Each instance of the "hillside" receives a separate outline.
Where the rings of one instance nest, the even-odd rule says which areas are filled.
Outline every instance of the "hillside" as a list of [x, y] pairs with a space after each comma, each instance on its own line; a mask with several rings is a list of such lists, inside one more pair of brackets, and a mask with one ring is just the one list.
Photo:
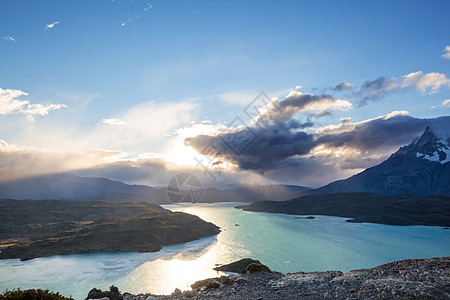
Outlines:
[[325, 215], [352, 218], [347, 222], [362, 222], [377, 223], [393, 225], [417, 225], [440, 226], [446, 227], [450, 226], [450, 197], [443, 195], [421, 196], [412, 194], [391, 196], [380, 196], [373, 193], [338, 193], [334, 194], [309, 195], [287, 201], [278, 202], [274, 201], [267, 201], [255, 202], [249, 205], [241, 206], [236, 207], [248, 211], [293, 214], [296, 215]]
[[68, 254], [113, 251], [127, 251], [150, 252], [158, 251], [165, 245], [183, 243], [219, 233], [219, 228], [211, 223], [203, 221], [199, 217], [179, 212], [172, 212], [153, 204], [128, 202], [118, 203], [104, 201], [86, 202], [69, 202], [52, 200], [30, 201], [0, 200], [0, 259], [11, 258], [32, 259], [32, 258], [62, 254]]
[[20, 200], [25, 199], [39, 200], [44, 199], [62, 199], [66, 198], [71, 199], [93, 198], [97, 199], [104, 198], [117, 194], [130, 194], [143, 197], [148, 195], [155, 190], [151, 187], [143, 185], [130, 185], [117, 181], [110, 180], [106, 178], [90, 177], [82, 177], [67, 173], [57, 174], [45, 175], [0, 183], [0, 199], [16, 199]]

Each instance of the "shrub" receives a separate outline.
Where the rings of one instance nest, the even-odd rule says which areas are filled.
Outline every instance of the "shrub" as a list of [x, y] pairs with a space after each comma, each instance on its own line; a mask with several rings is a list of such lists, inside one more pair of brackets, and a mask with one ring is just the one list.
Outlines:
[[75, 300], [71, 297], [66, 297], [59, 294], [59, 292], [50, 292], [49, 290], [35, 289], [30, 289], [26, 290], [16, 289], [18, 290], [7, 291], [0, 295], [0, 300]]
[[246, 273], [260, 272], [264, 272], [271, 273], [271, 272], [270, 268], [263, 264], [257, 263], [252, 263], [248, 265], [245, 270]]

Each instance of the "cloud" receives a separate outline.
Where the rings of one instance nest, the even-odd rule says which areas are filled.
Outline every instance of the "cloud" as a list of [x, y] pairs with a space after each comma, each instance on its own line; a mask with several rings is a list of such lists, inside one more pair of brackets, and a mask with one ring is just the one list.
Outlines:
[[389, 114], [360, 122], [353, 123], [350, 118], [342, 119], [338, 125], [325, 126], [316, 130], [316, 134], [317, 144], [327, 148], [347, 148], [356, 149], [364, 153], [383, 153], [392, 151], [392, 147], [396, 147], [410, 143], [416, 136], [421, 134], [426, 126], [427, 121], [431, 125], [432, 121], [424, 119], [419, 119], [411, 117], [406, 111], [395, 111]]
[[34, 116], [37, 115], [44, 116], [49, 114], [49, 111], [56, 110], [67, 107], [67, 105], [63, 104], [53, 104], [45, 105], [45, 106], [41, 104], [28, 104], [26, 108], [21, 111], [21, 113], [23, 113], [27, 115], [27, 120], [31, 122], [35, 122]]
[[255, 101], [251, 104], [254, 117], [253, 122], [258, 125], [265, 122], [276, 122], [288, 120], [295, 114], [303, 114], [303, 115], [319, 117], [331, 114], [335, 111], [344, 111], [352, 108], [352, 104], [346, 100], [337, 99], [332, 96], [327, 94], [319, 95], [314, 95], [293, 90], [282, 100], [275, 98], [270, 100], [266, 105], [262, 105]]
[[352, 85], [350, 83], [343, 81], [345, 82], [343, 82], [339, 84], [334, 87], [334, 90], [339, 91], [348, 91], [352, 90]]
[[145, 6], [144, 11], [146, 11], [152, 8], [152, 5], [148, 2], [146, 2], [146, 8]]
[[129, 13], [127, 19], [128, 20], [126, 20], [122, 22], [121, 21], [121, 26], [124, 27], [130, 22], [136, 19], [139, 19], [139, 15], [135, 13]]
[[24, 96], [28, 96], [28, 93], [24, 92], [20, 90], [10, 89], [4, 89], [0, 88], [0, 115], [18, 114], [18, 113], [27, 115], [27, 121], [34, 122], [34, 116], [37, 115], [43, 116], [48, 115], [51, 110], [57, 110], [68, 106], [64, 104], [51, 104], [47, 105], [37, 104], [32, 104], [27, 100], [21, 100], [17, 98]]
[[217, 135], [200, 135], [185, 139], [186, 145], [192, 147], [197, 150], [200, 154], [222, 159], [236, 165], [245, 170], [256, 170], [273, 168], [281, 163], [286, 159], [293, 156], [307, 154], [315, 145], [313, 136], [301, 131], [295, 132], [291, 131], [287, 124], [282, 122], [262, 128], [258, 127], [246, 127], [234, 129], [230, 129], [228, 132]]
[[[311, 118], [308, 122], [301, 122], [292, 116], [297, 113], [308, 115], [312, 118], [319, 117], [314, 112], [316, 107], [323, 105], [334, 99], [334, 106], [340, 107], [338, 99], [330, 96], [317, 96], [291, 92], [285, 99], [276, 101], [256, 115], [253, 120], [258, 120], [269, 111], [276, 110], [271, 119], [262, 123], [254, 122], [249, 125], [243, 124], [218, 129], [207, 134], [200, 134], [186, 138], [184, 143], [204, 155], [210, 156], [217, 160], [228, 162], [242, 170], [253, 170], [271, 179], [317, 186], [352, 175], [366, 168], [379, 163], [401, 146], [408, 144], [415, 138], [421, 134], [427, 125], [441, 127], [450, 121], [450, 116], [434, 119], [419, 119], [411, 117], [407, 111], [395, 111], [383, 116], [355, 123], [349, 118], [342, 118], [339, 124], [313, 128], [314, 124]], [[348, 104], [342, 106], [348, 109]], [[325, 111], [319, 108], [319, 112]]]
[[107, 119], [102, 119], [102, 123], [113, 125], [123, 125], [127, 123], [128, 122], [119, 119], [113, 118], [105, 118]]
[[225, 188], [230, 183], [244, 182], [248, 184], [254, 182], [265, 183], [265, 179], [260, 175], [250, 172], [246, 172], [229, 169], [225, 172], [218, 167], [211, 168], [206, 172], [204, 166], [184, 166], [172, 161], [163, 155], [154, 153], [145, 153], [136, 158], [130, 158], [128, 154], [120, 151], [97, 149], [75, 152], [47, 151], [13, 145], [0, 140], [0, 182], [6, 182], [43, 175], [62, 173], [70, 173], [82, 176], [95, 177], [103, 177], [131, 184], [144, 184], [156, 187], [166, 186], [175, 175], [182, 172], [187, 172], [195, 175], [201, 180], [204, 187], [212, 186]]
[[389, 92], [393, 91], [399, 86], [397, 78], [392, 78], [388, 79], [384, 77], [380, 77], [374, 80], [364, 82], [357, 93], [360, 96], [361, 100], [358, 105], [361, 106], [366, 105], [369, 100], [378, 99], [383, 97]]
[[60, 24], [60, 22], [58, 21], [48, 24], [46, 24], [44, 30], [47, 30], [52, 29], [58, 24]]
[[446, 53], [445, 53], [441, 56], [446, 59], [450, 59], [450, 46], [446, 46], [444, 50]]
[[438, 92], [441, 86], [446, 86], [444, 85], [450, 86], [450, 80], [446, 78], [445, 74], [433, 72], [424, 75], [422, 71], [412, 73], [402, 76], [403, 80], [401, 87], [403, 88], [407, 88], [412, 86], [415, 87], [423, 93], [433, 94]]
[[15, 42], [17, 40], [11, 36], [4, 36], [3, 39], [7, 41]]
[[[380, 77], [374, 80], [369, 80], [364, 82], [357, 88], [353, 88], [353, 94], [361, 99], [360, 100], [357, 106], [364, 106], [370, 101], [382, 99], [386, 95], [395, 91], [407, 89], [411, 88], [415, 88], [423, 94], [434, 94], [439, 92], [440, 88], [445, 86], [450, 87], [450, 81], [444, 73], [433, 72], [425, 74], [421, 71], [417, 71], [401, 76], [401, 79], [393, 77], [389, 79], [384, 77]], [[343, 91], [343, 82], [332, 89], [339, 91]]]
[[118, 151], [96, 150], [90, 150], [82, 152], [58, 152], [18, 146], [0, 140], [0, 181], [5, 181], [47, 174], [71, 171], [79, 169], [90, 168], [102, 165], [118, 158], [122, 157], [127, 154]]
[[[222, 127], [215, 132], [207, 134], [199, 134], [185, 138], [185, 144], [195, 149], [201, 154], [224, 160], [235, 165], [244, 170], [260, 170], [274, 168], [281, 165], [293, 156], [307, 154], [316, 146], [314, 136], [301, 130], [314, 126], [312, 118], [318, 118], [332, 113], [337, 110], [347, 110], [352, 107], [351, 103], [345, 100], [337, 99], [330, 95], [313, 95], [293, 90], [282, 100], [276, 98], [270, 99], [262, 93], [246, 108], [251, 120], [248, 125], [238, 118], [227, 127]], [[306, 120], [301, 121], [297, 119], [295, 115], [299, 115]]]
[[433, 109], [440, 107], [446, 108], [450, 108], [450, 99], [448, 99], [444, 100], [440, 105], [435, 106], [431, 106], [432, 110]]
[[216, 96], [212, 96], [212, 98], [217, 98], [222, 102], [229, 105], [246, 105], [250, 102], [255, 98], [255, 91], [247, 90], [242, 90], [238, 91], [234, 91], [221, 94]]

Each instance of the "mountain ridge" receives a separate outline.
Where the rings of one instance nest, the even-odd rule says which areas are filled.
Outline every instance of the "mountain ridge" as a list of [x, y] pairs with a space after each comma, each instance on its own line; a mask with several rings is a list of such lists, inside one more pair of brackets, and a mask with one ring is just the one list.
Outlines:
[[421, 195], [441, 194], [450, 195], [450, 139], [445, 137], [438, 137], [428, 125], [423, 134], [408, 145], [401, 147], [386, 160], [379, 164], [363, 171], [346, 179], [333, 182], [310, 192], [314, 194], [345, 192], [372, 192], [381, 195], [390, 195], [414, 193]]
[[[0, 183], [0, 199], [13, 199], [24, 200], [28, 199], [37, 200], [44, 200], [48, 199], [86, 201], [101, 200], [105, 200], [117, 202], [132, 201], [144, 202], [160, 204], [170, 204], [172, 203], [168, 197], [166, 188], [156, 188], [144, 185], [130, 185], [122, 182], [99, 177], [83, 177], [68, 173], [61, 173], [27, 178], [4, 183]], [[236, 185], [231, 188], [223, 190], [209, 187], [202, 189], [202, 197], [197, 201], [202, 202], [248, 202], [264, 200], [276, 200], [280, 201], [294, 198], [306, 193], [311, 188], [299, 186], [276, 184], [260, 186], [250, 185]]]

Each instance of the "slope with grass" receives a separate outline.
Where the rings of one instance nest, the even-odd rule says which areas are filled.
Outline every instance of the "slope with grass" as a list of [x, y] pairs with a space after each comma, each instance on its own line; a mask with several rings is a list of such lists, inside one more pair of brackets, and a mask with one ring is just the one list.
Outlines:
[[0, 200], [0, 259], [11, 258], [31, 259], [38, 257], [55, 255], [112, 251], [127, 251], [150, 252], [158, 251], [165, 245], [183, 243], [219, 233], [218, 227], [195, 216], [179, 212], [172, 212], [154, 204], [130, 202], [121, 203], [104, 201], [86, 202], [69, 202], [52, 200], [30, 201]]

